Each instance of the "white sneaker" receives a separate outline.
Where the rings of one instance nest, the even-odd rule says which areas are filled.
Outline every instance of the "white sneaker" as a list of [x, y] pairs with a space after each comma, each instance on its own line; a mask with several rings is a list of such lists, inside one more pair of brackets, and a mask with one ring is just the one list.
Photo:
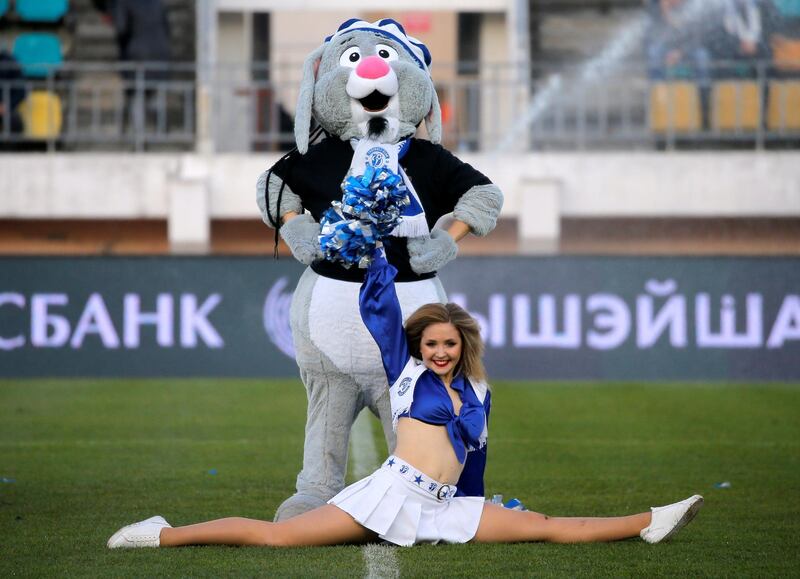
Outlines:
[[135, 523], [124, 527], [119, 530], [108, 540], [107, 545], [109, 549], [124, 548], [158, 547], [160, 543], [160, 533], [163, 528], [171, 528], [171, 526], [162, 516], [155, 516], [140, 522]]
[[699, 495], [694, 495], [688, 499], [666, 506], [651, 508], [652, 515], [651, 524], [640, 532], [640, 536], [648, 543], [658, 543], [669, 539], [694, 518], [703, 504], [703, 497]]

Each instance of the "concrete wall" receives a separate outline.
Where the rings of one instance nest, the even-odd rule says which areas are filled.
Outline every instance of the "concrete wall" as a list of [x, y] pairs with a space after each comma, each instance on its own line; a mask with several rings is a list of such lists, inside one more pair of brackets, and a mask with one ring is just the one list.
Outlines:
[[286, 110], [293, 114], [296, 107], [297, 94], [302, 76], [302, 64], [307, 56], [314, 50], [348, 18], [358, 16], [348, 11], [326, 11], [311, 15], [302, 11], [279, 11], [271, 14], [270, 28], [271, 80], [278, 92], [276, 96]]
[[[527, 241], [542, 241], [544, 249], [558, 239], [561, 217], [800, 217], [800, 152], [622, 153], [555, 153], [494, 157], [483, 154], [465, 154], [461, 157], [486, 174], [506, 192], [505, 217], [518, 217], [520, 238]], [[236, 154], [207, 156], [191, 154], [53, 154], [31, 155], [8, 154], [0, 157], [0, 218], [39, 219], [89, 218], [109, 219], [168, 218], [171, 244], [176, 251], [204, 251], [208, 244], [209, 219], [258, 218], [254, 189], [257, 175], [277, 160], [278, 154]]]
[[215, 93], [215, 118], [217, 125], [214, 131], [216, 147], [220, 150], [235, 152], [249, 151], [251, 146], [251, 132], [254, 125], [251, 115], [251, 97], [248, 91], [240, 90], [251, 85], [251, 75], [249, 67], [245, 64], [252, 58], [252, 13], [223, 12], [218, 15], [217, 48], [217, 61], [220, 65], [216, 73], [218, 89]]

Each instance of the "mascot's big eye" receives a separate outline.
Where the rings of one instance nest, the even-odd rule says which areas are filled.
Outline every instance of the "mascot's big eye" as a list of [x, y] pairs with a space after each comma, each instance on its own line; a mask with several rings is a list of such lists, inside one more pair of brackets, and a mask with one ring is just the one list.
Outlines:
[[361, 57], [361, 53], [359, 47], [351, 47], [342, 54], [340, 58], [340, 65], [347, 67], [354, 68], [359, 61]]
[[376, 52], [379, 57], [387, 61], [395, 61], [399, 59], [398, 51], [393, 47], [388, 45], [382, 44], [378, 44], [376, 47]]

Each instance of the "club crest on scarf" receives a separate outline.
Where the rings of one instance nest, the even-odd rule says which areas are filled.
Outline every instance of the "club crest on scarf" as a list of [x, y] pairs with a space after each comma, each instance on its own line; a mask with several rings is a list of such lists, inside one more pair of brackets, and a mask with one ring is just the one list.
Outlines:
[[387, 163], [389, 159], [389, 154], [384, 148], [380, 147], [372, 147], [367, 153], [367, 157], [369, 160], [369, 162], [373, 167], [378, 168], [384, 167]]

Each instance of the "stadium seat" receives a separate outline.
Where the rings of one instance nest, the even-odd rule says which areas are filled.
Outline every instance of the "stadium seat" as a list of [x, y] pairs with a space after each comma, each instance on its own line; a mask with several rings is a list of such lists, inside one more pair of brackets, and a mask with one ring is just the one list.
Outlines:
[[773, 63], [776, 69], [786, 71], [800, 71], [800, 39], [780, 38], [773, 41]]
[[60, 39], [55, 34], [45, 33], [25, 33], [19, 35], [16, 39], [13, 46], [13, 55], [19, 64], [25, 77], [43, 78], [47, 76], [49, 72], [59, 67], [63, 61]]
[[694, 83], [683, 81], [677, 82], [661, 82], [653, 85], [650, 94], [650, 126], [652, 131], [662, 133], [670, 132], [683, 133], [695, 132], [701, 129], [702, 121], [700, 97], [698, 88]]
[[755, 131], [760, 127], [761, 107], [761, 96], [758, 83], [754, 82], [725, 81], [716, 83], [713, 88], [712, 97], [712, 125], [715, 130], [722, 131]]
[[25, 136], [31, 139], [45, 140], [57, 137], [60, 133], [62, 125], [62, 106], [60, 98], [56, 95], [48, 91], [37, 90], [30, 93], [17, 109], [23, 120]]
[[68, 0], [16, 0], [15, 7], [17, 13], [22, 21], [31, 22], [56, 22], [62, 18], [66, 13], [68, 9]]
[[770, 83], [768, 104], [767, 125], [770, 130], [781, 131], [800, 131], [800, 81], [774, 81]]
[[8, 10], [9, 6], [9, 0], [0, 0], [0, 17], [4, 16]]
[[781, 15], [789, 17], [800, 17], [800, 0], [773, 0], [774, 4]]

